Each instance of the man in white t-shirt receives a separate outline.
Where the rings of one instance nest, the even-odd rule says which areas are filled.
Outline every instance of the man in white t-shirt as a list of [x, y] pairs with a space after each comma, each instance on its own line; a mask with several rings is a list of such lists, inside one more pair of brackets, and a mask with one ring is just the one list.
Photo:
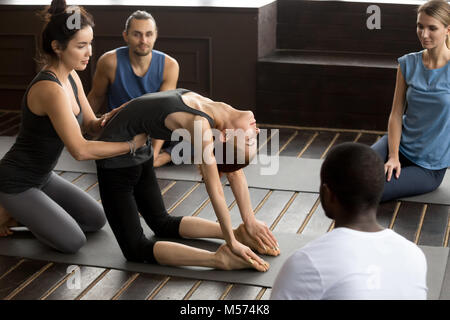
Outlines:
[[385, 177], [383, 162], [370, 147], [358, 143], [344, 143], [332, 149], [322, 165], [320, 195], [322, 205], [327, 216], [335, 221], [335, 228], [292, 254], [285, 263], [279, 273], [272, 290], [271, 299], [336, 299], [426, 299], [427, 295], [426, 277], [427, 267], [425, 256], [418, 246], [389, 229], [385, 229], [376, 222], [377, 209], [383, 189]]

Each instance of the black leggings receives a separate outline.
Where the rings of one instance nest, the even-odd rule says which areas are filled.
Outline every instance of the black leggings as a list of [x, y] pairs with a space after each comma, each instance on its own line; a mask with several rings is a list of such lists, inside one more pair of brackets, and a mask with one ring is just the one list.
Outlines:
[[100, 194], [106, 216], [125, 258], [130, 261], [156, 263], [153, 252], [155, 241], [148, 239], [143, 232], [139, 216], [139, 212], [157, 237], [180, 238], [179, 227], [182, 217], [174, 217], [167, 214], [153, 167], [153, 158], [137, 166], [115, 169], [105, 169], [97, 166], [97, 170]]

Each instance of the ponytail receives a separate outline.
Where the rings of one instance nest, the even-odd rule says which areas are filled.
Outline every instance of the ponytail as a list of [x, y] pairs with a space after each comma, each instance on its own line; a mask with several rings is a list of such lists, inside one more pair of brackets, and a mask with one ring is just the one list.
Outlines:
[[65, 0], [52, 0], [52, 2], [47, 11], [51, 16], [55, 16], [65, 12], [67, 6]]
[[[52, 47], [52, 42], [56, 40], [62, 50], [66, 49], [69, 42], [79, 30], [87, 26], [94, 27], [93, 17], [84, 8], [77, 6], [73, 6], [67, 7], [66, 0], [52, 0], [51, 5], [39, 13], [45, 22], [41, 36], [41, 41], [40, 52], [38, 52], [37, 60], [38, 64], [43, 65], [47, 64], [52, 60], [59, 59]], [[80, 23], [78, 28], [74, 28], [68, 25], [68, 19], [70, 19], [74, 11], [81, 16], [79, 18]]]

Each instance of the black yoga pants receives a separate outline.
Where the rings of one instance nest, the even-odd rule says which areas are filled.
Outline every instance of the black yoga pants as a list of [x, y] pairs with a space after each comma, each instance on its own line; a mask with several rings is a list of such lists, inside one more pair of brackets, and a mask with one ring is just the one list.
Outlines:
[[153, 158], [142, 164], [131, 167], [112, 169], [107, 169], [97, 166], [98, 179], [101, 199], [107, 219], [122, 251], [127, 261], [156, 263], [153, 252], [155, 240], [147, 238], [143, 232], [139, 216], [139, 212], [147, 224], [158, 237], [173, 238], [180, 238], [179, 227], [182, 217], [172, 217], [166, 211], [159, 186], [153, 168]]

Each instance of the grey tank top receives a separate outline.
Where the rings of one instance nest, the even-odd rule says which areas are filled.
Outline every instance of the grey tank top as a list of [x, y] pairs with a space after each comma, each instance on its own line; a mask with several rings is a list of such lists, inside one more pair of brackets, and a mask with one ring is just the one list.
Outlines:
[[[110, 141], [121, 142], [128, 141], [138, 134], [142, 133], [146, 133], [152, 138], [170, 141], [172, 133], [165, 125], [165, 119], [169, 114], [177, 112], [187, 112], [192, 114], [199, 115], [206, 118], [213, 129], [215, 121], [207, 114], [201, 111], [191, 108], [184, 103], [181, 96], [190, 91], [185, 89], [181, 89], [146, 94], [132, 100], [109, 121], [97, 139], [104, 141]], [[152, 150], [150, 144], [138, 150], [135, 156], [127, 154], [106, 159], [97, 160], [97, 165], [103, 168], [119, 168], [135, 166], [149, 160], [152, 156]]]
[[[28, 108], [27, 101], [27, 96], [30, 89], [35, 83], [44, 80], [53, 81], [61, 84], [54, 74], [49, 71], [42, 71], [37, 74], [28, 87], [23, 97], [21, 110], [22, 114], [21, 124], [18, 135], [14, 144], [11, 148], [0, 161], [0, 191], [6, 193], [19, 193], [34, 187], [40, 188], [46, 182], [55, 166], [63, 149], [64, 145], [55, 130], [48, 116], [39, 116], [35, 114]], [[76, 117], [78, 122], [81, 126], [83, 118], [79, 101], [77, 87], [71, 75], [68, 76], [79, 107], [80, 112]]]

